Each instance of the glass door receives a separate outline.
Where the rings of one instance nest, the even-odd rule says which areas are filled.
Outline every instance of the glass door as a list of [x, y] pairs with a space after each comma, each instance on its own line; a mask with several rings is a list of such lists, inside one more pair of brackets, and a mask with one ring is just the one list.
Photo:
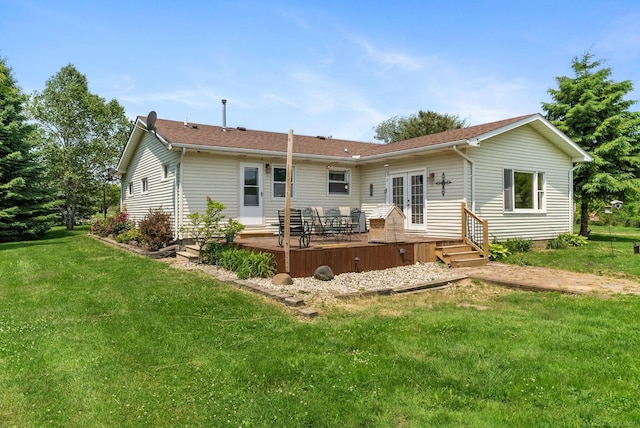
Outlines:
[[252, 164], [242, 163], [240, 170], [240, 183], [241, 187], [240, 192], [240, 222], [246, 225], [264, 225], [262, 202], [262, 164]]
[[405, 214], [405, 229], [413, 229], [424, 230], [425, 224], [425, 174], [423, 170], [419, 172], [412, 172], [393, 174], [390, 176], [391, 192], [391, 198], [389, 202], [394, 204]]

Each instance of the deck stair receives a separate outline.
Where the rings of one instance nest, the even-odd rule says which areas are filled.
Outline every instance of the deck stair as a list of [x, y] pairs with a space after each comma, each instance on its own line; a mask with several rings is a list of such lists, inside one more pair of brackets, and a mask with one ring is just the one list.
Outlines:
[[273, 237], [275, 233], [277, 237], [277, 228], [275, 231], [264, 228], [258, 228], [254, 229], [246, 229], [238, 233], [238, 238], [246, 238], [267, 237]]
[[192, 263], [198, 261], [199, 249], [199, 245], [186, 245], [184, 251], [180, 251], [176, 252], [176, 261], [179, 263]]
[[470, 245], [461, 242], [456, 244], [438, 245], [436, 248], [436, 254], [437, 258], [449, 266], [453, 268], [459, 267], [480, 266], [487, 264], [488, 260], [484, 257], [483, 253], [475, 249]]

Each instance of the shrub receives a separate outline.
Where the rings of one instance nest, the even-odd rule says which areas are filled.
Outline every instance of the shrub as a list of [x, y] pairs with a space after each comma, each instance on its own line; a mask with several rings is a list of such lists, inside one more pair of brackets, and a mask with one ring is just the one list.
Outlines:
[[155, 210], [151, 209], [144, 219], [139, 222], [139, 232], [147, 245], [149, 250], [156, 251], [168, 245], [173, 239], [173, 233], [171, 229], [171, 213], [165, 212], [160, 208]]
[[107, 222], [102, 219], [98, 219], [91, 225], [90, 229], [90, 233], [91, 233], [98, 236], [105, 237], [107, 236], [106, 231], [106, 223]]
[[105, 219], [98, 219], [92, 224], [90, 229], [91, 233], [104, 237], [110, 236], [115, 238], [119, 235], [133, 228], [133, 225], [128, 218], [128, 213], [124, 212], [119, 212], [118, 214], [109, 216]]
[[532, 241], [527, 239], [519, 238], [511, 238], [506, 240], [506, 241], [502, 243], [511, 253], [523, 252], [527, 252], [531, 249]]
[[117, 242], [122, 243], [128, 243], [133, 241], [137, 242], [141, 242], [143, 240], [141, 235], [139, 231], [137, 229], [133, 228], [132, 228], [120, 234], [115, 238]]
[[502, 259], [510, 255], [509, 249], [505, 246], [501, 244], [497, 243], [489, 243], [489, 259], [493, 261]]
[[570, 246], [576, 247], [580, 247], [586, 245], [588, 241], [586, 237], [576, 234], [562, 233], [555, 238], [548, 241], [546, 248], [549, 249], [564, 249]]
[[218, 265], [221, 267], [236, 273], [240, 279], [246, 279], [252, 277], [268, 277], [272, 276], [276, 268], [275, 258], [272, 254], [263, 252], [255, 252], [248, 250], [239, 249], [229, 246], [223, 248], [218, 254]]
[[203, 249], [202, 254], [202, 262], [209, 264], [217, 265], [220, 255], [225, 247], [220, 243], [216, 241], [212, 241], [207, 243]]
[[220, 222], [225, 216], [223, 213], [225, 206], [220, 202], [207, 197], [207, 205], [206, 212], [202, 214], [195, 212], [188, 215], [190, 225], [186, 227], [182, 226], [181, 231], [194, 239], [199, 248], [198, 261], [200, 264], [203, 259], [203, 250], [207, 242], [222, 234]]

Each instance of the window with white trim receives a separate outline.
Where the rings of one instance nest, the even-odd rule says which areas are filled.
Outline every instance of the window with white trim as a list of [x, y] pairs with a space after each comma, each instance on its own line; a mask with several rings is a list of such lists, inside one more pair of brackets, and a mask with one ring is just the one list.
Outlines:
[[148, 180], [147, 178], [143, 178], [141, 181], [141, 193], [143, 193], [143, 194], [148, 192]]
[[504, 210], [512, 212], [525, 211], [544, 211], [546, 207], [545, 176], [543, 172], [533, 171], [522, 171], [510, 169], [504, 169], [503, 181], [504, 205]]
[[[274, 166], [272, 170], [272, 195], [273, 199], [281, 199], [285, 198], [286, 186], [286, 167], [278, 166]], [[295, 199], [295, 166], [292, 166], [291, 189], [291, 197]]]
[[128, 196], [132, 196], [134, 192], [134, 185], [133, 181], [130, 181], [128, 184]]
[[334, 169], [332, 168], [328, 170], [328, 195], [350, 195], [350, 170], [346, 169]]
[[162, 167], [162, 172], [161, 174], [162, 180], [167, 180], [169, 177], [169, 165], [167, 164], [163, 164]]

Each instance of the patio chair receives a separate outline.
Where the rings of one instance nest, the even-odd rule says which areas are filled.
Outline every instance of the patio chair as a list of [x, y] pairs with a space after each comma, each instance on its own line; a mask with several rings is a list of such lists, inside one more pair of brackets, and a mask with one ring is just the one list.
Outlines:
[[[309, 247], [310, 243], [310, 227], [308, 222], [302, 219], [302, 213], [300, 209], [290, 209], [290, 217], [289, 232], [290, 236], [299, 236], [299, 247]], [[284, 210], [278, 210], [279, 223], [278, 244], [282, 248], [285, 232], [285, 214]]]

